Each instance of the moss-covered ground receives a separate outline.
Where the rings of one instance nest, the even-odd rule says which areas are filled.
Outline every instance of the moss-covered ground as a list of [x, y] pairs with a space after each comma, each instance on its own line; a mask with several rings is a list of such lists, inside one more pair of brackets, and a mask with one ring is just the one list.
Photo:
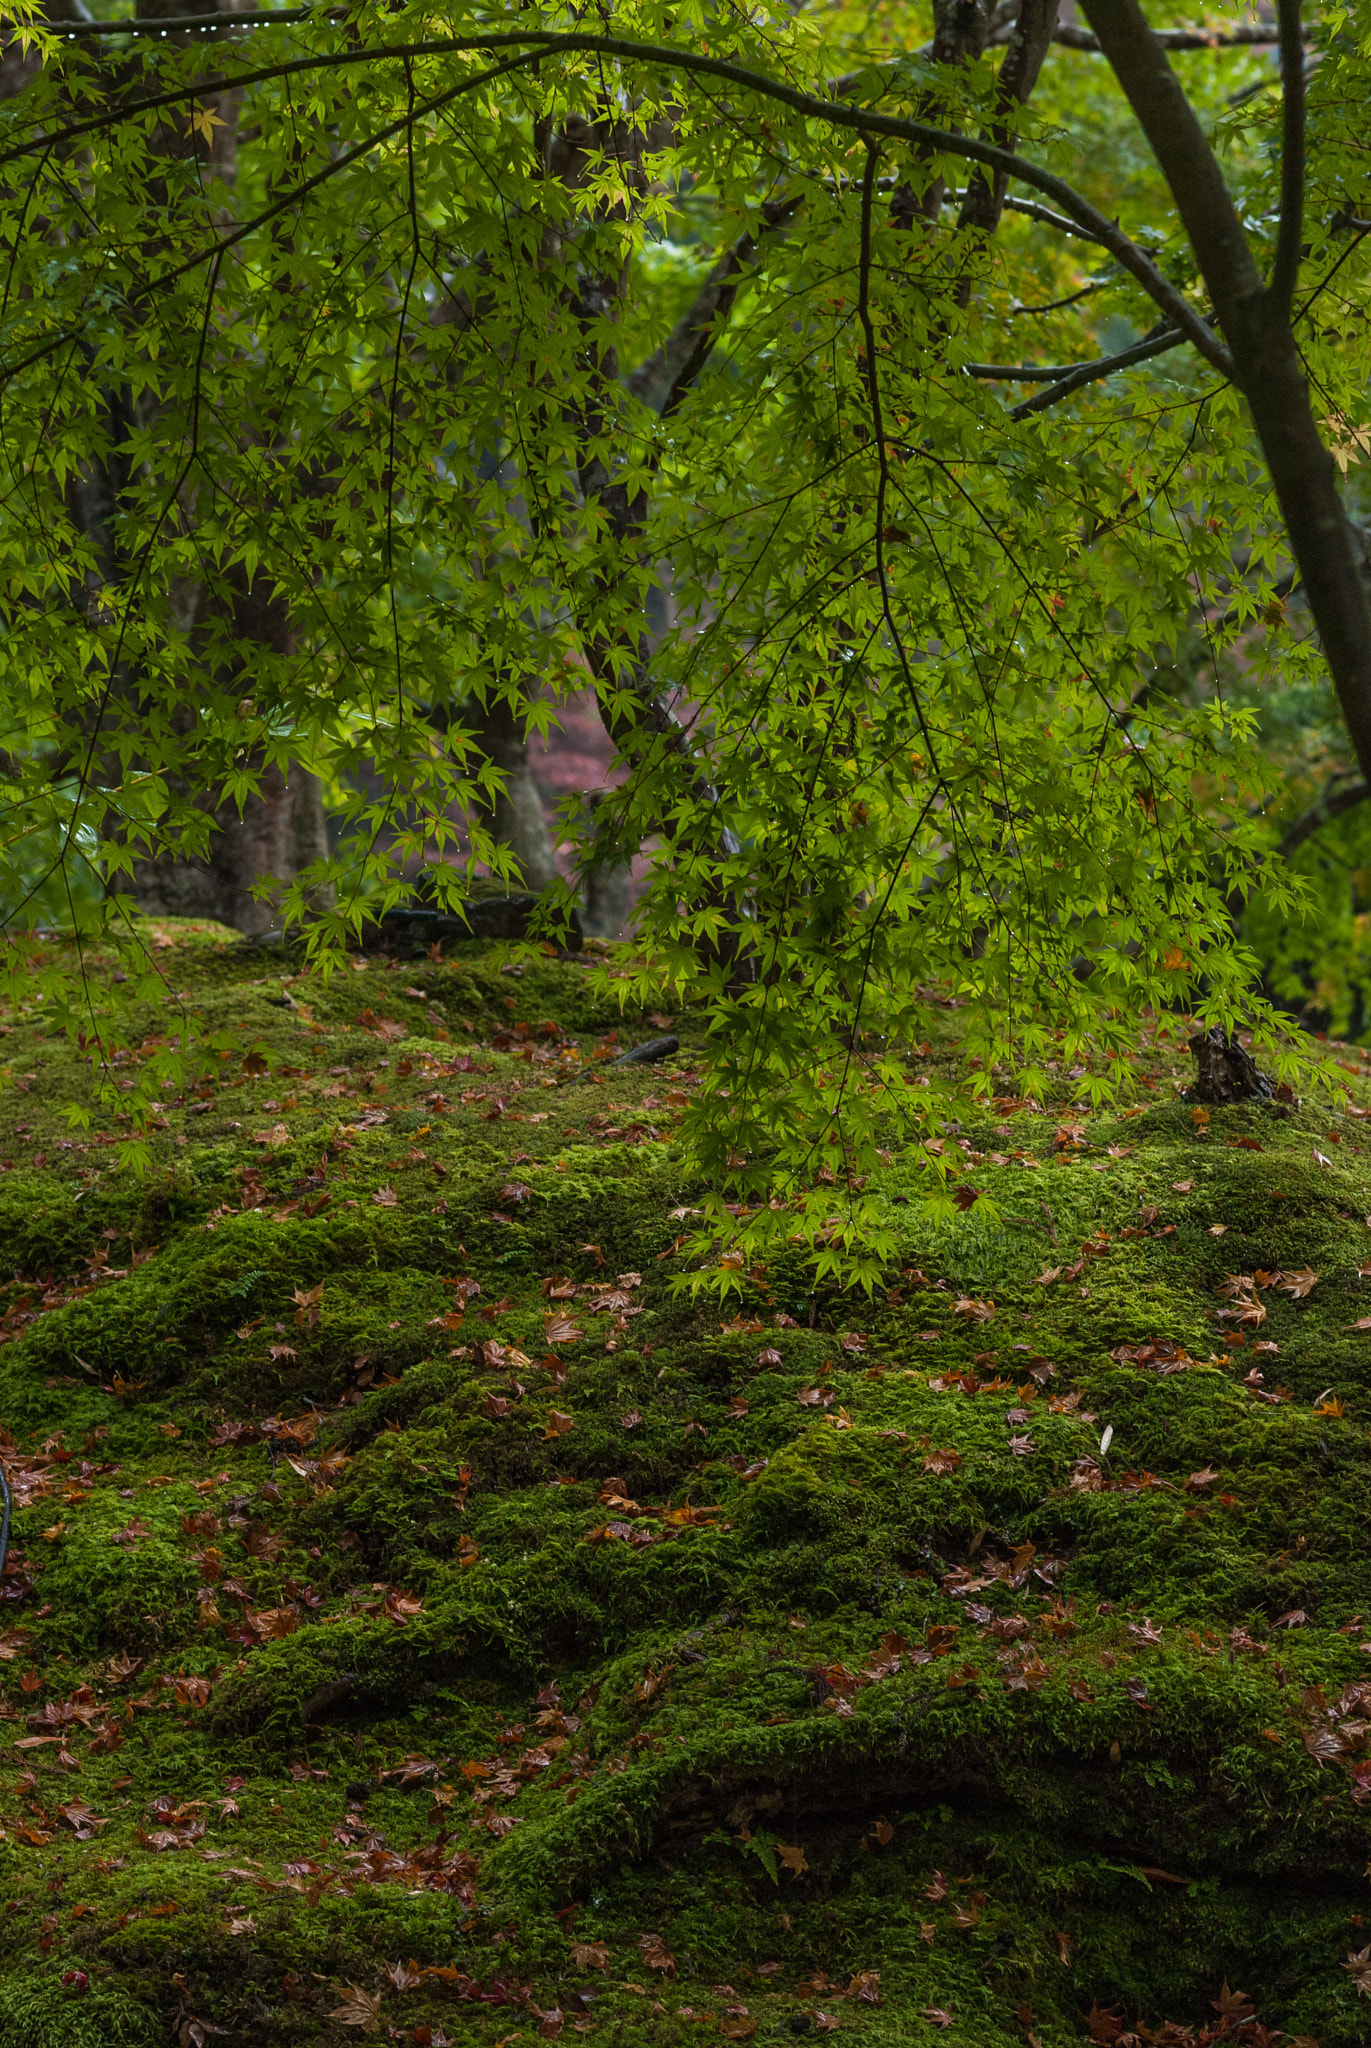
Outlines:
[[1116, 2039], [1365, 2042], [1371, 2022], [1371, 1760], [1371, 1277], [1371, 1189], [1358, 1054], [1327, 1049], [1345, 1099], [1197, 1114], [1177, 1096], [1189, 1064], [1164, 1035], [1139, 1029], [1139, 1104], [1127, 1115], [1070, 1109], [1079, 1074], [1044, 1108], [1003, 1102], [945, 1142], [969, 1147], [1001, 1213], [938, 1235], [918, 1220], [913, 1164], [893, 1156], [880, 1185], [905, 1249], [873, 1303], [821, 1290], [780, 1261], [730, 1310], [673, 1297], [674, 1247], [694, 1194], [671, 1140], [699, 1035], [667, 1066], [615, 1069], [602, 1057], [663, 1028], [616, 1005], [586, 967], [463, 945], [442, 959], [370, 960], [324, 987], [209, 928], [162, 928], [166, 1004], [147, 1009], [148, 1052], [189, 996], [251, 1053], [160, 1112], [147, 1177], [120, 1168], [125, 1122], [100, 1110], [84, 1135], [61, 1119], [88, 1072], [34, 1009], [0, 1019], [0, 1422], [16, 1513], [0, 1603], [0, 2048], [180, 2041], [493, 2043], [569, 2037], [656, 2044], [817, 2036], [984, 2047]]

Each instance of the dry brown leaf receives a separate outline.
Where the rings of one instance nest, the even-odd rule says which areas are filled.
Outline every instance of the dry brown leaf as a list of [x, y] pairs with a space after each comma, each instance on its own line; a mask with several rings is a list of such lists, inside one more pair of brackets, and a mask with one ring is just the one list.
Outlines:
[[353, 1984], [348, 1984], [343, 2004], [329, 2012], [328, 2017], [336, 2020], [345, 2026], [356, 2027], [367, 2033], [379, 2031], [381, 2010], [383, 2001], [381, 1994], [371, 1994]]

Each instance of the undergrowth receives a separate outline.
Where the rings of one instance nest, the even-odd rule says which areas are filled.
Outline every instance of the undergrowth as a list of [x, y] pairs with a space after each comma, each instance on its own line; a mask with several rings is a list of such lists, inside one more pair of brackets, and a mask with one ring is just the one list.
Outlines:
[[[895, 1152], [877, 1187], [904, 1248], [874, 1302], [816, 1289], [797, 1248], [722, 1312], [670, 1291], [694, 1200], [671, 1143], [700, 1049], [692, 1020], [623, 1013], [585, 967], [464, 944], [445, 959], [367, 963], [325, 988], [212, 927], [159, 926], [168, 1002], [146, 1018], [146, 1058], [190, 998], [243, 1044], [215, 1083], [162, 1106], [149, 1175], [120, 1169], [121, 1120], [68, 1126], [89, 1075], [33, 1009], [1, 1020], [0, 1419], [16, 1512], [1, 1606], [0, 2048], [155, 2041], [341, 2042], [367, 2030], [415, 2042], [767, 2040], [833, 2032], [864, 2041], [1056, 2047], [1091, 2038], [1362, 2041], [1371, 1802], [1371, 1455], [1371, 1193], [1356, 1054], [1328, 1051], [1341, 1098], [1197, 1114], [1177, 1095], [1187, 1064], [1165, 1032], [1140, 1026], [1137, 1105], [1113, 1115], [1074, 1109], [1075, 1074], [1052, 1103], [988, 1105], [981, 1126], [949, 1130], [1001, 1212], [939, 1233], [918, 1221], [915, 1164]], [[684, 1049], [664, 1066], [613, 1068], [613, 1054], [672, 1025]]]

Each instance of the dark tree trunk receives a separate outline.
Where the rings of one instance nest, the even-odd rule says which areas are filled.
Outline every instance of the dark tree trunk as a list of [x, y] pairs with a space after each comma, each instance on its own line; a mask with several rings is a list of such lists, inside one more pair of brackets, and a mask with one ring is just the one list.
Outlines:
[[[261, 767], [258, 789], [242, 806], [224, 803], [213, 810], [214, 832], [204, 861], [169, 857], [137, 863], [134, 873], [134, 892], [141, 907], [155, 914], [211, 918], [258, 937], [275, 925], [282, 889], [329, 852], [319, 778], [293, 762], [286, 771], [270, 762]], [[266, 575], [249, 584], [244, 579], [232, 602], [232, 639], [246, 651], [255, 646], [283, 656], [295, 651], [294, 630], [285, 604], [272, 592]], [[202, 591], [189, 592], [186, 609], [192, 617], [204, 599]], [[266, 880], [278, 885], [263, 897], [254, 894], [253, 885]]]
[[236, 807], [226, 806], [215, 812], [215, 830], [206, 861], [165, 859], [136, 863], [132, 887], [141, 908], [156, 915], [215, 919], [253, 937], [271, 930], [276, 918], [280, 889], [263, 899], [254, 896], [252, 884], [270, 878], [283, 886], [327, 852], [326, 828], [319, 779], [296, 765], [286, 775], [274, 765], [263, 771], [259, 793], [247, 802], [240, 817]]
[[484, 809], [483, 820], [497, 842], [513, 852], [520, 871], [510, 884], [538, 894], [557, 878], [558, 873], [540, 792], [529, 765], [526, 728], [503, 699], [497, 699], [486, 707], [474, 707], [473, 723], [486, 757], [505, 774], [505, 790]]

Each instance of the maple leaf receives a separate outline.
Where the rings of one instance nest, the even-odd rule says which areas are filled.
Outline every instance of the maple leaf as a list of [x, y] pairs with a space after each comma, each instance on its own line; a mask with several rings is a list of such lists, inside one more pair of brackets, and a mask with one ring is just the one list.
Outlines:
[[370, 1993], [350, 1983], [346, 1988], [346, 1997], [341, 2005], [329, 2012], [328, 2017], [337, 2020], [344, 2026], [356, 2027], [367, 2033], [379, 2031], [382, 1995]]
[[937, 2027], [944, 2030], [954, 2024], [954, 2012], [950, 2009], [930, 2006], [922, 2009], [922, 2017]]
[[1223, 1978], [1223, 1989], [1216, 1999], [1208, 1999], [1219, 2018], [1225, 2021], [1250, 2019], [1256, 2009], [1245, 1991], [1229, 1991], [1227, 1978]]
[[574, 1319], [564, 1314], [554, 1314], [545, 1318], [544, 1332], [545, 1340], [550, 1344], [569, 1344], [581, 1340], [585, 1334], [584, 1328], [578, 1325]]
[[1185, 1489], [1189, 1491], [1199, 1491], [1211, 1485], [1219, 1476], [1218, 1469], [1206, 1467], [1189, 1475], [1185, 1482]]
[[875, 2005], [881, 2003], [880, 1986], [881, 1972], [874, 1970], [864, 1970], [854, 1973], [847, 1988], [846, 1996], [855, 1998], [860, 2002]]
[[[224, 119], [208, 107], [193, 103], [190, 112], [190, 124], [184, 132], [188, 139], [199, 133], [207, 143], [213, 145], [214, 127], [228, 125]], [[244, 1070], [249, 1071], [249, 1059], [254, 1062], [251, 1072], [266, 1073], [265, 1062], [250, 1054], [244, 1061]]]
[[940, 1901], [948, 1897], [949, 1887], [948, 1881], [941, 1870], [935, 1870], [928, 1885], [925, 1889], [924, 1896], [933, 1901]]
[[1123, 2024], [1115, 2009], [1101, 2009], [1093, 1999], [1091, 2010], [1086, 2017], [1089, 2041], [1098, 2044], [1111, 2044], [1118, 2040], [1123, 2031]]
[[1352, 1974], [1353, 1982], [1360, 1996], [1371, 1996], [1371, 1944], [1357, 1952], [1350, 1952], [1342, 1966], [1347, 1971]]
[[227, 1924], [226, 1931], [232, 1936], [250, 1935], [257, 1933], [257, 1924], [254, 1917], [250, 1913], [240, 1917], [230, 1918]]
[[1284, 1272], [1277, 1284], [1280, 1290], [1290, 1295], [1292, 1299], [1304, 1299], [1321, 1277], [1310, 1268]]
[[992, 1318], [995, 1312], [995, 1303], [991, 1300], [964, 1297], [954, 1300], [953, 1313], [979, 1321], [986, 1321]]
[[608, 1947], [602, 1942], [577, 1943], [572, 1949], [572, 1961], [578, 1969], [608, 1970], [610, 1960]]
[[574, 1426], [574, 1418], [568, 1413], [551, 1409], [547, 1415], [543, 1441], [556, 1440], [571, 1431]]
[[1336, 1761], [1343, 1754], [1343, 1745], [1338, 1735], [1331, 1728], [1301, 1729], [1302, 1740], [1308, 1753], [1321, 1768], [1326, 1763]]
[[384, 1966], [384, 1974], [397, 1990], [406, 1991], [414, 1989], [422, 1982], [421, 1971], [412, 1957], [408, 1962], [398, 1961]]
[[805, 1852], [802, 1846], [788, 1846], [778, 1842], [775, 1846], [775, 1854], [782, 1867], [793, 1874], [798, 1875], [805, 1873], [809, 1868]]
[[[387, 1206], [397, 1206], [398, 1197], [394, 1189], [388, 1186], [383, 1186], [375, 1191], [371, 1197], [372, 1205]], [[354, 2025], [359, 2022], [350, 2022]]]
[[943, 1475], [957, 1470], [962, 1462], [960, 1454], [953, 1448], [944, 1448], [929, 1453], [923, 1460], [923, 1468], [938, 1475]]

